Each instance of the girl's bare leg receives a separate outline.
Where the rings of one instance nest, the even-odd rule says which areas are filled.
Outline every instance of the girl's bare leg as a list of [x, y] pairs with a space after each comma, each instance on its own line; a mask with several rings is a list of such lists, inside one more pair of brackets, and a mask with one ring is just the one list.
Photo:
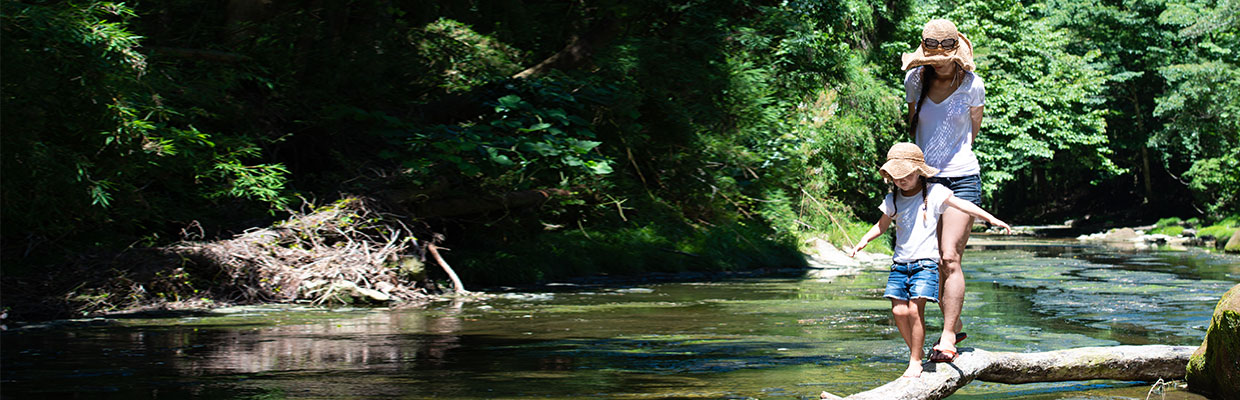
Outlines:
[[919, 377], [922, 371], [923, 349], [925, 337], [924, 321], [925, 299], [914, 299], [908, 302], [908, 307], [909, 311], [906, 325], [910, 328], [906, 341], [910, 350], [909, 364], [902, 377]]
[[892, 310], [893, 318], [898, 329], [907, 345], [911, 346], [912, 338], [910, 334], [912, 328], [908, 325], [910, 312], [912, 311], [909, 306], [910, 302], [905, 300], [890, 299], [892, 304]]
[[940, 268], [940, 307], [944, 315], [943, 331], [938, 347], [942, 349], [955, 350], [955, 335], [962, 330], [962, 322], [960, 316], [963, 305], [965, 286], [965, 281], [961, 262], [964, 250], [969, 238], [974, 218], [955, 208], [948, 208], [942, 215], [939, 226], [940, 253], [941, 257]]

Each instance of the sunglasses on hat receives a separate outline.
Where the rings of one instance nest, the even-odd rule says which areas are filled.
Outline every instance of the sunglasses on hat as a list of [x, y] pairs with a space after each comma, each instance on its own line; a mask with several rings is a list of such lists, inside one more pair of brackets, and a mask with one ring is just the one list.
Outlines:
[[923, 45], [928, 49], [933, 49], [937, 48], [944, 49], [951, 49], [955, 48], [958, 43], [957, 39], [951, 38], [940, 40], [935, 39], [931, 38], [924, 38], [923, 41]]

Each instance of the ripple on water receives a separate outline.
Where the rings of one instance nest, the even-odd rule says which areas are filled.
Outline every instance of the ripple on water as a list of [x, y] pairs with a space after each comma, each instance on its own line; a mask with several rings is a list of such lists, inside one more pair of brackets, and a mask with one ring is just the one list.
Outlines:
[[1155, 256], [1067, 258], [1051, 257], [1029, 257], [1016, 252], [996, 252], [996, 257], [971, 265], [970, 278], [995, 283], [998, 287], [1014, 289], [1032, 312], [1074, 325], [1100, 330], [1119, 330], [1141, 336], [1175, 336], [1177, 341], [1188, 341], [1192, 338], [1199, 338], [1202, 333], [1197, 327], [1206, 323], [1218, 296], [1235, 282], [1187, 278], [1180, 275], [1185, 266], [1166, 262]]

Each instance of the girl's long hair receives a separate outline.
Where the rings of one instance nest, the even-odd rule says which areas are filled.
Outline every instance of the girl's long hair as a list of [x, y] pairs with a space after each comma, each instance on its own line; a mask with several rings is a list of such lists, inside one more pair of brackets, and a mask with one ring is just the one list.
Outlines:
[[[892, 186], [891, 186], [893, 213], [893, 218], [896, 222], [891, 230], [892, 234], [892, 249], [894, 252], [897, 241], [898, 221], [898, 197], [901, 192], [898, 186], [896, 186], [893, 178]], [[928, 189], [927, 178], [920, 174], [918, 182], [921, 188], [921, 192], [923, 199], [923, 222], [927, 218], [928, 210]]]

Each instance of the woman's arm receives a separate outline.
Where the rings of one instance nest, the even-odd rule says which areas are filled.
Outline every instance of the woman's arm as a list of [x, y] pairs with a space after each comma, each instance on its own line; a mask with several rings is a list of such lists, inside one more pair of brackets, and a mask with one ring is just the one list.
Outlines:
[[984, 115], [984, 105], [980, 106], [970, 107], [969, 111], [972, 125], [972, 136], [971, 141], [975, 143], [980, 130], [981, 123]]
[[981, 208], [971, 202], [959, 198], [953, 195], [948, 197], [944, 203], [970, 215], [984, 220], [994, 225], [1002, 227], [1010, 234], [1011, 228], [1005, 221], [1000, 220]]
[[876, 238], [887, 230], [892, 220], [890, 216], [883, 214], [879, 221], [865, 234], [854, 248], [850, 249], [848, 253], [849, 257], [854, 257], [857, 252], [866, 247], [870, 241]]

